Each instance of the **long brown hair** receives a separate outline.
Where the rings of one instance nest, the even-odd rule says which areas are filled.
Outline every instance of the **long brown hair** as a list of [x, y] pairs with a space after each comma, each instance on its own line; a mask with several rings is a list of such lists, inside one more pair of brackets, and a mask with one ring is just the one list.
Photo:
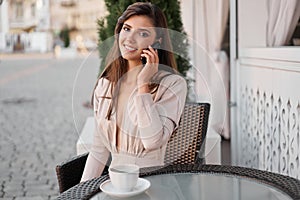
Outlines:
[[[128, 68], [128, 62], [121, 55], [119, 48], [119, 34], [122, 28], [125, 21], [131, 17], [136, 15], [149, 17], [153, 24], [156, 29], [156, 38], [160, 40], [161, 46], [159, 58], [159, 64], [163, 67], [165, 71], [173, 72], [177, 72], [177, 67], [176, 62], [174, 56], [172, 52], [172, 46], [169, 34], [168, 29], [166, 18], [164, 14], [159, 7], [149, 2], [137, 2], [127, 7], [127, 8], [119, 18], [114, 31], [115, 37], [114, 43], [106, 58], [106, 66], [102, 73], [99, 77], [95, 86], [93, 93], [94, 94], [98, 82], [100, 78], [105, 78], [109, 80], [111, 85], [111, 91], [112, 97], [102, 97], [105, 98], [112, 98], [112, 102], [108, 111], [106, 118], [110, 120], [111, 113], [116, 100], [117, 94], [117, 84], [120, 78], [127, 72]], [[165, 76], [154, 76], [149, 84], [150, 90], [154, 91], [155, 88], [157, 88], [161, 80]], [[93, 97], [92, 99], [92, 105], [93, 103]]]

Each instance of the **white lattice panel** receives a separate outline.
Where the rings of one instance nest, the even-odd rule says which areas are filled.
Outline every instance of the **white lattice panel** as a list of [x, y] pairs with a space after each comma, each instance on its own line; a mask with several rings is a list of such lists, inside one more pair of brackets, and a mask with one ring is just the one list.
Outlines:
[[[248, 58], [241, 60], [240, 67], [239, 101], [238, 105], [240, 121], [239, 127], [240, 141], [240, 148], [239, 160], [240, 164], [249, 167], [262, 169], [288, 175], [300, 179], [300, 114], [300, 63], [279, 62], [275, 60], [266, 62], [265, 60], [253, 59]], [[293, 70], [289, 70], [289, 65], [292, 65]], [[298, 70], [294, 67], [299, 65]], [[284, 67], [279, 67], [281, 65]]]

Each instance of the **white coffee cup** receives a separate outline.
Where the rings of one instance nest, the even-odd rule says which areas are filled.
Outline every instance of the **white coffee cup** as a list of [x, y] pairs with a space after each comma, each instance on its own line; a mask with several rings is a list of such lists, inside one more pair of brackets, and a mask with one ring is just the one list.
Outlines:
[[139, 167], [138, 165], [130, 164], [124, 164], [122, 165], [115, 165], [110, 167], [109, 169], [109, 173], [110, 179], [114, 188], [118, 191], [121, 192], [128, 192], [132, 190], [137, 184], [137, 182], [139, 175]]

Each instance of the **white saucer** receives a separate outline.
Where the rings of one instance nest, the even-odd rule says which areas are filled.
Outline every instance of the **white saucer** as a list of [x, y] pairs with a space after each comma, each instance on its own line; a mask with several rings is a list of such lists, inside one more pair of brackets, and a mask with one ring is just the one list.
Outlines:
[[112, 184], [110, 180], [108, 180], [104, 182], [100, 185], [100, 189], [105, 193], [111, 196], [118, 197], [128, 197], [140, 194], [147, 190], [150, 186], [151, 184], [148, 180], [141, 178], [139, 178], [137, 182], [137, 184], [133, 189], [132, 191], [126, 192], [120, 192], [115, 189]]

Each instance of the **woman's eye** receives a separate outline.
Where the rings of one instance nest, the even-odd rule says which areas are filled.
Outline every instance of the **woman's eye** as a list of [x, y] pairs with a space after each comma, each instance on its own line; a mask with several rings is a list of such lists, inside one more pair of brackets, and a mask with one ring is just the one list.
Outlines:
[[144, 37], [148, 37], [149, 35], [149, 33], [145, 32], [140, 32], [140, 36]]
[[127, 27], [123, 27], [123, 30], [125, 31], [129, 31], [131, 30]]

